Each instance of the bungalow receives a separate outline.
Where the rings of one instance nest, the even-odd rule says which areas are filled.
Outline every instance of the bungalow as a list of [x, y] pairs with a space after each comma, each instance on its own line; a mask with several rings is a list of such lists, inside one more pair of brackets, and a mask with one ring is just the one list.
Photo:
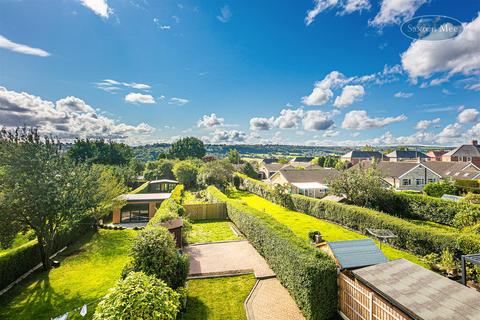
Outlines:
[[286, 168], [280, 170], [269, 178], [270, 184], [277, 184], [289, 186], [291, 193], [304, 195], [316, 198], [322, 197], [328, 190], [328, 184], [339, 172], [333, 168], [324, 168], [317, 166], [312, 166], [304, 169]]
[[118, 199], [126, 202], [126, 204], [121, 208], [114, 209], [112, 220], [114, 224], [122, 223], [147, 222], [153, 217], [156, 211], [162, 202], [170, 197], [172, 191], [178, 183], [177, 181], [165, 179], [157, 180], [146, 182], [144, 187], [137, 193], [132, 193], [120, 195]]
[[472, 140], [471, 144], [462, 145], [448, 152], [442, 156], [442, 161], [447, 162], [471, 162], [480, 167], [480, 147], [477, 140]]
[[374, 160], [380, 161], [381, 160], [385, 160], [385, 157], [381, 152], [377, 151], [367, 151], [353, 150], [349, 152], [340, 157], [341, 161], [347, 161], [351, 163], [354, 165], [358, 163], [367, 160], [375, 161]]
[[417, 151], [400, 150], [396, 150], [392, 152], [386, 155], [386, 156], [390, 162], [409, 161], [425, 161], [430, 158], [425, 154], [423, 152]]
[[468, 180], [480, 179], [480, 168], [471, 162], [445, 162], [431, 161], [433, 162], [424, 163], [427, 167], [441, 175], [443, 179]]
[[429, 158], [426, 160], [431, 161], [442, 161], [442, 156], [447, 153], [447, 151], [441, 150], [431, 150], [426, 154]]
[[281, 168], [285, 166], [285, 164], [272, 162], [271, 163], [262, 161], [259, 166], [259, 172], [261, 176], [262, 179], [268, 179], [274, 174], [280, 170]]

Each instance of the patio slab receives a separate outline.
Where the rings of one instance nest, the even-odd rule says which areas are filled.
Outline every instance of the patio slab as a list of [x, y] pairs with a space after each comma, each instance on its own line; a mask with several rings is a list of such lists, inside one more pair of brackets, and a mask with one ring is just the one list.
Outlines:
[[189, 277], [219, 276], [232, 275], [246, 273], [253, 273], [258, 278], [266, 278], [275, 277], [275, 273], [270, 268], [266, 262], [248, 241], [243, 240], [239, 241], [234, 241], [216, 242], [190, 245], [184, 250], [189, 254], [190, 264], [190, 268]]

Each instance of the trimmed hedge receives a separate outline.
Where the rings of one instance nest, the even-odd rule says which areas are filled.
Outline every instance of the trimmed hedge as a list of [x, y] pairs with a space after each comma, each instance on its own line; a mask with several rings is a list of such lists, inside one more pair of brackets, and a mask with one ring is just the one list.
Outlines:
[[149, 184], [148, 180], [147, 182], [144, 183], [132, 191], [131, 190], [130, 194], [134, 194], [143, 193], [144, 190], [148, 188]]
[[[389, 241], [397, 247], [407, 250], [419, 255], [425, 255], [434, 252], [441, 254], [444, 249], [448, 249], [458, 257], [462, 254], [480, 253], [480, 236], [472, 233], [450, 232], [427, 226], [417, 225], [401, 218], [367, 208], [316, 199], [300, 195], [290, 195], [296, 211], [302, 212], [318, 218], [328, 220], [365, 234], [367, 228], [389, 229], [398, 236]], [[261, 182], [257, 183], [252, 179], [239, 175], [242, 180], [241, 187], [262, 197], [262, 194], [271, 195], [269, 186]], [[416, 205], [421, 206], [427, 196], [399, 193], [396, 196], [407, 201], [413, 206], [413, 200], [417, 199]], [[438, 206], [438, 210], [441, 210], [441, 203], [434, 200], [447, 201], [433, 198], [432, 202], [434, 207]], [[446, 205], [455, 204], [459, 204], [450, 200]], [[451, 208], [445, 210], [445, 216]], [[427, 213], [425, 208], [425, 218]]]
[[228, 216], [248, 239], [257, 250], [266, 260], [281, 282], [288, 290], [307, 319], [328, 319], [333, 316], [336, 311], [337, 305], [336, 265], [332, 259], [325, 253], [308, 245], [304, 240], [298, 237], [288, 228], [265, 213], [254, 209], [237, 200], [230, 199], [215, 187], [211, 186], [207, 188], [207, 196], [213, 201], [226, 203]]
[[181, 205], [183, 197], [184, 187], [183, 185], [179, 184], [174, 189], [171, 194], [170, 198], [163, 201], [153, 217], [152, 217], [148, 223], [148, 226], [153, 226], [159, 223], [164, 222], [175, 219], [184, 214], [184, 207]]
[[[37, 240], [32, 240], [25, 244], [0, 255], [0, 289], [5, 287], [17, 279], [26, 272], [41, 262], [41, 258]], [[58, 235], [55, 241], [53, 250], [54, 252], [59, 250], [65, 246], [70, 244], [77, 240], [82, 235], [89, 231], [95, 224], [94, 220], [85, 219], [76, 226], [69, 230], [63, 232]]]

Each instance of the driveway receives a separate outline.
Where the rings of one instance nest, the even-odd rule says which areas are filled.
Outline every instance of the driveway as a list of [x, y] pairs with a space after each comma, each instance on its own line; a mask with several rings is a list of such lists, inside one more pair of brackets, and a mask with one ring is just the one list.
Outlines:
[[190, 277], [225, 275], [230, 275], [253, 272], [257, 278], [265, 278], [274, 277], [275, 275], [266, 262], [248, 241], [244, 240], [240, 241], [230, 241], [188, 245], [186, 251], [190, 256]]

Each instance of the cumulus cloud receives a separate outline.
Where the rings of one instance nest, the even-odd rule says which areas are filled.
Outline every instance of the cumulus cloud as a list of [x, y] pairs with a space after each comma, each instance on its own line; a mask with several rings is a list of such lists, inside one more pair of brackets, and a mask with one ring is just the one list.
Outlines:
[[436, 119], [428, 120], [421, 120], [416, 123], [415, 129], [420, 130], [424, 130], [429, 128], [431, 124], [435, 124], [440, 122], [440, 118], [434, 118]]
[[32, 55], [42, 57], [46, 57], [51, 56], [49, 55], [51, 54], [44, 50], [37, 48], [27, 46], [27, 45], [16, 43], [12, 41], [1, 35], [0, 36], [0, 48], [3, 48], [11, 51], [28, 55]]
[[304, 130], [311, 131], [326, 130], [330, 128], [335, 123], [330, 119], [331, 113], [323, 112], [319, 110], [312, 110], [310, 111], [306, 111], [303, 121]]
[[471, 108], [467, 108], [469, 109], [463, 109], [459, 114], [457, 118], [459, 123], [469, 123], [476, 122], [478, 119], [479, 111], [475, 109]]
[[359, 100], [365, 95], [365, 91], [363, 86], [361, 85], [348, 85], [343, 88], [341, 95], [336, 97], [334, 104], [335, 107], [339, 107], [339, 108], [348, 106]]
[[396, 93], [395, 92], [394, 97], [399, 98], [409, 98], [413, 96], [413, 93], [408, 92], [404, 92], [400, 91]]
[[203, 115], [201, 119], [198, 120], [197, 125], [199, 127], [211, 128], [214, 127], [219, 126], [223, 126], [224, 124], [224, 118], [216, 117], [218, 116], [214, 113], [210, 114], [212, 115]]
[[142, 83], [130, 82], [121, 82], [116, 80], [110, 79], [105, 79], [103, 80], [95, 83], [95, 86], [99, 89], [103, 90], [110, 93], [116, 93], [124, 87], [140, 90], [147, 91], [152, 88], [151, 87], [151, 86], [147, 84]]
[[211, 139], [212, 144], [213, 143], [235, 143], [244, 142], [247, 138], [247, 134], [241, 131], [235, 130], [218, 130], [218, 129], [213, 132]]
[[439, 72], [446, 72], [447, 76], [441, 79], [446, 79], [455, 74], [462, 74], [466, 75], [473, 74], [480, 71], [480, 34], [480, 16], [477, 16], [472, 22], [464, 24], [464, 31], [456, 37], [441, 41], [416, 41], [412, 42], [409, 48], [401, 55], [402, 65], [413, 81], [420, 77], [428, 78], [433, 74]]
[[136, 126], [122, 123], [98, 113], [89, 105], [82, 100], [72, 96], [61, 99], [55, 102], [44, 100], [39, 97], [23, 92], [10, 91], [4, 87], [0, 87], [0, 126], [4, 126], [10, 128], [23, 125], [37, 127], [42, 134], [51, 134], [60, 138], [68, 139], [90, 137], [94, 138], [99, 137], [114, 139], [126, 139], [134, 136], [151, 134], [155, 129], [144, 122]]
[[225, 5], [225, 6], [221, 8], [220, 15], [217, 16], [217, 19], [223, 23], [229, 22], [232, 16], [232, 13], [228, 5]]
[[275, 119], [274, 124], [277, 127], [282, 129], [295, 128], [296, 128], [302, 119], [304, 115], [304, 110], [300, 108], [296, 109], [285, 109], [281, 110], [280, 115], [280, 116]]
[[382, 27], [386, 25], [399, 24], [409, 19], [414, 16], [415, 12], [424, 4], [428, 2], [428, 0], [382, 0], [380, 10], [374, 18], [374, 19], [369, 21], [369, 24], [373, 26]]
[[369, 10], [371, 6], [369, 0], [313, 0], [314, 7], [308, 11], [305, 18], [305, 22], [307, 26], [311, 24], [319, 14], [328, 9], [336, 8], [340, 9], [339, 10], [338, 14], [342, 15], [345, 14], [349, 14], [357, 11], [361, 12], [363, 10]]
[[125, 96], [125, 101], [130, 103], [141, 104], [154, 104], [155, 102], [155, 100], [152, 95], [147, 94], [135, 93], [130, 93]]
[[273, 127], [274, 121], [274, 117], [267, 118], [261, 117], [255, 117], [250, 119], [250, 130], [257, 131], [269, 130]]
[[103, 18], [108, 18], [113, 12], [113, 11], [108, 5], [108, 4], [107, 0], [81, 0], [81, 4], [91, 10], [97, 15]]
[[333, 96], [332, 88], [337, 88], [345, 84], [349, 81], [343, 74], [337, 71], [331, 71], [323, 80], [316, 82], [315, 86], [311, 94], [302, 98], [303, 103], [308, 106], [318, 106], [323, 105], [329, 101]]
[[174, 97], [169, 100], [168, 104], [173, 104], [177, 105], [182, 106], [190, 102], [189, 101], [188, 99]]
[[454, 138], [460, 138], [462, 135], [462, 126], [458, 123], [453, 123], [455, 124], [450, 124], [445, 127], [437, 136], [437, 141], [440, 143], [444, 143], [450, 141]]
[[123, 83], [124, 86], [129, 87], [135, 89], [143, 90], [147, 90], [151, 88], [151, 86], [147, 84], [145, 84], [132, 82], [130, 83]]
[[408, 118], [403, 114], [395, 117], [375, 118], [370, 118], [365, 110], [355, 110], [347, 113], [344, 118], [342, 125], [342, 128], [346, 129], [361, 130], [369, 129], [374, 128], [383, 127], [389, 124], [403, 121]]

